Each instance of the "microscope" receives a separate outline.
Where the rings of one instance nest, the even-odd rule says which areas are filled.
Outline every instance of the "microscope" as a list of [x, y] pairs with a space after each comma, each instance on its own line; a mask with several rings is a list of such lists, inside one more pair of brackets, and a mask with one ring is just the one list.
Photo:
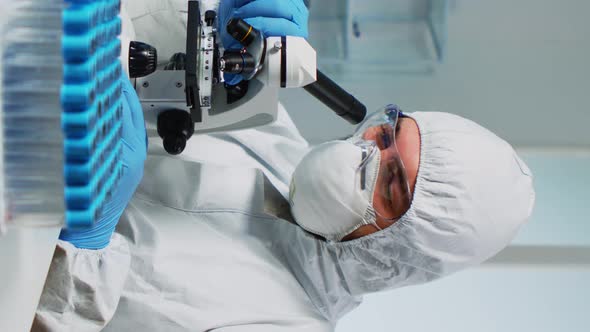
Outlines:
[[[163, 139], [163, 146], [167, 152], [174, 155], [182, 153], [188, 140], [195, 134], [243, 129], [264, 125], [276, 120], [278, 109], [278, 95], [281, 88], [303, 88], [337, 114], [352, 124], [359, 124], [366, 116], [366, 107], [327, 76], [317, 69], [317, 59], [315, 50], [304, 38], [291, 36], [281, 37], [268, 37], [241, 19], [231, 19], [223, 28], [243, 46], [238, 50], [223, 50], [218, 33], [218, 16], [219, 0], [190, 0], [188, 4], [188, 20], [185, 52], [175, 54], [163, 69], [157, 69], [157, 50], [150, 45], [137, 41], [132, 41], [129, 46], [129, 75], [135, 82], [135, 87], [143, 108], [147, 122], [156, 123], [159, 136]], [[231, 85], [224, 82], [224, 73], [240, 75], [242, 79], [239, 84]]]

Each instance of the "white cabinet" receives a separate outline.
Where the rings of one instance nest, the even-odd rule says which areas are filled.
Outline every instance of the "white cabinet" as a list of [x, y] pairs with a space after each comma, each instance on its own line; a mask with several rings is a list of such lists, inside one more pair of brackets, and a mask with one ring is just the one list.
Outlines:
[[431, 72], [437, 63], [442, 61], [445, 51], [447, 28], [447, 18], [449, 5], [447, 0], [392, 0], [388, 1], [370, 0], [323, 0], [311, 2], [310, 33], [310, 41], [317, 51], [320, 65], [324, 70], [335, 73], [378, 71], [383, 72]]

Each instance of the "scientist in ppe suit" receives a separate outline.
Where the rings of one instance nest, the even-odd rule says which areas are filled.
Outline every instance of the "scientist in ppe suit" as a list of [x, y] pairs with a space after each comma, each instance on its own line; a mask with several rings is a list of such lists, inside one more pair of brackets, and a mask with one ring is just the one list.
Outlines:
[[[124, 77], [124, 176], [93, 229], [84, 231], [65, 230], [61, 233], [34, 322], [33, 331], [124, 331], [134, 329], [145, 331], [332, 331], [338, 319], [358, 305], [366, 293], [427, 282], [484, 261], [506, 246], [530, 215], [534, 200], [531, 172], [506, 142], [471, 121], [446, 113], [403, 113], [396, 105], [388, 105], [370, 116], [349, 140], [329, 142], [309, 148], [282, 107], [277, 122], [260, 128], [192, 137], [182, 155], [170, 156], [162, 149], [160, 140], [147, 123], [149, 142], [146, 158], [145, 130], [141, 107], [128, 80]], [[301, 0], [235, 0], [222, 2], [220, 21], [239, 16], [269, 35], [307, 35], [307, 9]], [[171, 54], [183, 44], [173, 45], [176, 34], [165, 29], [182, 31], [185, 12], [184, 1], [124, 1], [139, 39], [153, 44], [170, 43]], [[224, 45], [235, 42], [224, 38]]]

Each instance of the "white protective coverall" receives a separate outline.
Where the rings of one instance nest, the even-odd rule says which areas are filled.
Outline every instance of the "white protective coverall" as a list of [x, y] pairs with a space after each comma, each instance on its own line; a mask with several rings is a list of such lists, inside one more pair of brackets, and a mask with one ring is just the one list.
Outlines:
[[[59, 241], [32, 330], [71, 331], [237, 331], [332, 331], [337, 320], [360, 303], [362, 294], [426, 282], [482, 262], [504, 248], [530, 214], [535, 199], [530, 171], [508, 144], [472, 122], [446, 114], [412, 114], [421, 132], [420, 167], [412, 206], [402, 219], [386, 229], [353, 241], [332, 243], [321, 240], [289, 221], [288, 186], [295, 167], [309, 148], [281, 106], [277, 122], [264, 127], [220, 134], [193, 136], [181, 156], [167, 156], [153, 127], [148, 126], [149, 148], [143, 179], [120, 221], [108, 247], [97, 251], [78, 249], [63, 241]], [[157, 47], [161, 60], [184, 49], [186, 0], [134, 0], [126, 2], [138, 39]], [[480, 175], [485, 174], [502, 173], [492, 181]]]
[[[291, 175], [296, 165], [308, 149], [307, 143], [300, 135], [281, 105], [278, 119], [274, 124], [260, 128], [220, 134], [195, 136], [189, 140], [185, 152], [177, 158], [169, 155], [162, 149], [162, 141], [148, 125], [149, 148], [143, 180], [121, 219], [108, 247], [98, 251], [79, 249], [64, 241], [59, 241], [36, 315], [33, 330], [70, 331], [125, 331], [133, 329], [140, 331], [331, 331], [334, 327], [312, 302], [288, 266], [275, 241], [284, 237], [281, 232], [304, 234], [297, 226], [276, 217], [288, 211], [288, 188]], [[158, 48], [161, 60], [184, 48], [185, 29], [182, 4], [178, 0], [179, 10], [167, 1], [124, 1], [137, 34], [135, 39], [153, 44]], [[345, 307], [352, 308], [357, 301], [348, 296]]]
[[271, 215], [288, 206], [284, 198], [291, 172], [307, 147], [282, 108], [279, 119], [275, 124], [260, 129], [192, 138], [181, 159], [165, 155], [159, 139], [151, 139], [144, 178], [121, 220], [109, 246], [97, 251], [78, 249], [63, 240], [58, 245], [36, 318], [35, 328], [47, 327], [54, 331], [97, 331], [106, 325], [105, 331], [123, 331], [134, 329], [147, 331], [331, 331], [331, 325], [314, 306], [276, 248], [276, 240], [286, 239], [282, 232], [300, 233], [298, 227]]

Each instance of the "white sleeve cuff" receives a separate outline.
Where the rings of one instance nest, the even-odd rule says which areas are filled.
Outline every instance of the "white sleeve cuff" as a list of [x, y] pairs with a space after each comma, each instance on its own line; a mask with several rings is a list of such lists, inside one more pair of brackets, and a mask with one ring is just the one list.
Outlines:
[[97, 250], [80, 249], [65, 241], [59, 241], [54, 254], [48, 275], [35, 317], [32, 331], [99, 331], [111, 320], [117, 307], [130, 267], [130, 254], [128, 245], [124, 237], [114, 232], [109, 245], [105, 249]]

